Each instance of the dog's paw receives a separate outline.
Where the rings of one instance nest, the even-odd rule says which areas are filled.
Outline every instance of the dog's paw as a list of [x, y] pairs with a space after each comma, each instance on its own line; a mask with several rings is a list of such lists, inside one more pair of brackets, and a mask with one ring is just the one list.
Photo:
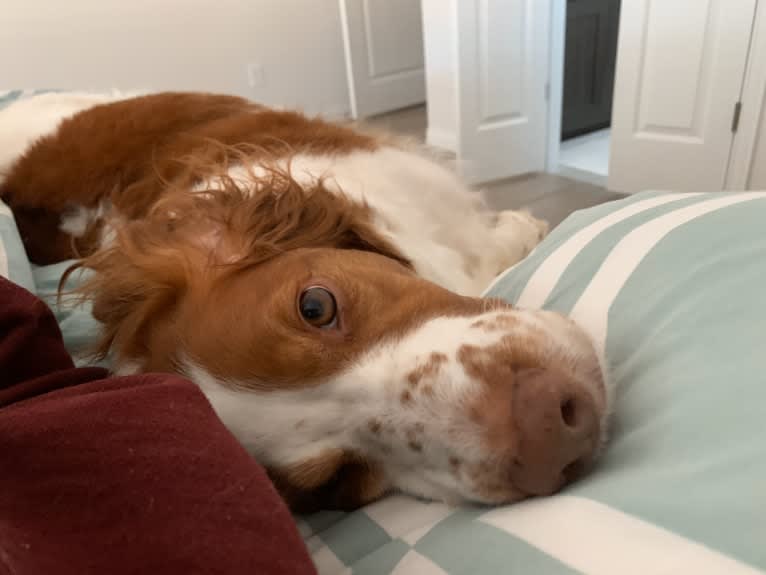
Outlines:
[[549, 224], [545, 221], [537, 218], [526, 211], [507, 210], [497, 213], [494, 225], [494, 231], [498, 246], [497, 259], [497, 267], [498, 273], [509, 267], [524, 258], [542, 241], [549, 231]]
[[532, 247], [544, 239], [549, 232], [550, 227], [547, 221], [536, 218], [529, 212], [525, 210], [505, 210], [498, 213], [496, 228], [500, 234], [526, 238], [530, 241], [534, 242]]

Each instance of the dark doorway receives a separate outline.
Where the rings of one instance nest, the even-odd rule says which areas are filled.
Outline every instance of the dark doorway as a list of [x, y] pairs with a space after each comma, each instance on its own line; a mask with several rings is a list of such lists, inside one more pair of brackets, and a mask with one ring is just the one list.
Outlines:
[[562, 141], [571, 138], [609, 127], [611, 120], [620, 9], [620, 0], [568, 0], [566, 30], [562, 122]]

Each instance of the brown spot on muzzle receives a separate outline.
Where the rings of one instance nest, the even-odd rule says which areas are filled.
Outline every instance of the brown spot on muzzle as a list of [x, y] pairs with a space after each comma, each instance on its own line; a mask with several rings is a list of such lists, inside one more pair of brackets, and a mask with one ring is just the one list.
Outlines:
[[407, 379], [410, 386], [415, 387], [425, 378], [430, 378], [438, 374], [442, 365], [448, 361], [448, 357], [444, 354], [439, 352], [433, 352], [424, 363], [419, 364], [417, 367], [408, 374]]
[[380, 421], [376, 419], [373, 419], [368, 422], [368, 429], [374, 434], [379, 434], [381, 430], [382, 425]]
[[418, 452], [422, 452], [423, 448], [423, 444], [416, 440], [408, 440], [408, 447], [413, 451]]
[[[537, 367], [541, 364], [541, 351], [538, 344], [530, 337], [520, 337], [507, 335], [494, 344], [486, 347], [464, 344], [458, 350], [457, 358], [464, 368], [468, 376], [481, 382], [490, 388], [500, 385], [512, 385], [514, 380], [514, 373], [522, 368]], [[511, 318], [500, 321], [506, 324], [506, 328], [516, 324], [518, 320]]]
[[419, 437], [422, 433], [422, 430], [418, 430], [417, 426], [407, 430], [406, 434], [408, 446], [412, 451], [418, 452], [422, 452], [423, 448], [423, 445]]

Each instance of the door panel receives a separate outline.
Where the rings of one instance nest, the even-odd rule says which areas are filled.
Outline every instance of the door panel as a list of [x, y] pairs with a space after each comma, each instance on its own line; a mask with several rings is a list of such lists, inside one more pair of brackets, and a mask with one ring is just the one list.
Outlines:
[[420, 103], [425, 101], [425, 83], [421, 9], [419, 0], [340, 0], [341, 12], [344, 28], [344, 41], [353, 117], [360, 118]]
[[622, 7], [613, 118], [609, 186], [617, 191], [634, 192], [646, 189], [672, 189], [682, 191], [719, 191], [723, 189], [733, 137], [731, 127], [734, 109], [740, 96], [755, 8], [756, 0], [625, 0]]
[[465, 177], [475, 182], [492, 180], [543, 169], [545, 158], [546, 103], [545, 86], [547, 81], [550, 4], [548, 0], [458, 0], [457, 5], [457, 27], [459, 94], [458, 103], [459, 161]]

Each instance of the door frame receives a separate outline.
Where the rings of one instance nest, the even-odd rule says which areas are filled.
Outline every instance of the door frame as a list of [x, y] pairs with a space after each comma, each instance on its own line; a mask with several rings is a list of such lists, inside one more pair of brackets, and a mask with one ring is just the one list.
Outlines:
[[560, 165], [560, 158], [565, 66], [567, 14], [567, 0], [551, 0], [549, 20], [550, 24], [549, 55], [549, 75], [546, 93], [547, 97], [546, 148], [545, 170], [547, 173], [558, 174], [579, 181], [602, 187], [607, 187], [607, 177]]
[[725, 190], [746, 190], [748, 187], [762, 120], [762, 114], [766, 113], [766, 0], [757, 0], [756, 10], [750, 42], [747, 64], [740, 99], [742, 106], [738, 130], [733, 139], [725, 181]]
[[549, 55], [549, 77], [547, 93], [548, 100], [545, 171], [549, 173], [557, 174], [600, 187], [607, 187], [607, 177], [560, 165], [560, 156], [562, 121], [566, 47], [567, 9], [567, 0], [551, 0]]
[[563, 92], [565, 59], [567, 0], [551, 0], [549, 66], [549, 76], [547, 93], [548, 101], [546, 171], [552, 173], [559, 173], [559, 159], [561, 140], [561, 120], [563, 108]]

